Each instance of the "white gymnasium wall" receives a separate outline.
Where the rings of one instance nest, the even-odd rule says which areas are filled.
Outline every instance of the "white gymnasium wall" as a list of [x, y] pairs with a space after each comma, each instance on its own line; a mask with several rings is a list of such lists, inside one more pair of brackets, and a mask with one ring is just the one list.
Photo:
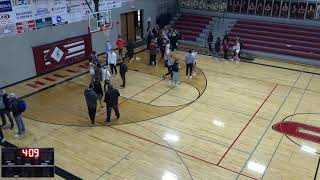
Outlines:
[[[50, 43], [76, 36], [86, 34], [88, 30], [88, 22], [86, 21], [79, 22], [46, 28], [30, 32], [23, 33], [15, 36], [0, 38], [0, 88], [29, 78], [36, 76], [35, 67], [33, 57], [32, 47]], [[144, 10], [144, 32], [146, 29], [147, 18], [151, 17], [152, 21], [152, 25], [155, 25], [156, 18], [160, 13], [160, 4], [166, 3], [171, 12], [174, 13], [175, 11], [176, 0], [134, 0], [136, 1], [124, 3], [121, 8], [112, 10], [113, 21], [120, 21], [120, 14], [137, 10], [139, 9]], [[93, 48], [99, 53], [103, 53], [106, 39], [103, 33], [96, 33], [93, 37]], [[112, 40], [116, 40], [119, 29], [115, 26], [111, 33]]]

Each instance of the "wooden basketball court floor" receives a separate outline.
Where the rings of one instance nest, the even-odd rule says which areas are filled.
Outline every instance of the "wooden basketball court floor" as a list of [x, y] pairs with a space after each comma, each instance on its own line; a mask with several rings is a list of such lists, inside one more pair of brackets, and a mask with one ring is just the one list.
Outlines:
[[[279, 122], [288, 121], [303, 123], [313, 127], [320, 126], [320, 68], [267, 60], [258, 58], [254, 63], [227, 63], [214, 61], [208, 56], [199, 55], [197, 75], [191, 80], [186, 79], [183, 59], [185, 52], [178, 51], [173, 54], [179, 58], [182, 65], [180, 87], [171, 88], [167, 79], [160, 79], [165, 70], [161, 63], [156, 67], [149, 66], [146, 51], [136, 54], [137, 60], [129, 64], [128, 80], [126, 89], [121, 89], [120, 108], [121, 118], [109, 124], [104, 124], [105, 116], [104, 109], [98, 109], [96, 126], [90, 127], [83, 92], [89, 82], [89, 76], [80, 63], [34, 79], [29, 80], [7, 88], [7, 92], [14, 92], [26, 98], [28, 109], [24, 115], [27, 130], [26, 134], [19, 139], [14, 138], [14, 131], [6, 129], [4, 131], [7, 141], [19, 147], [55, 147], [55, 164], [67, 172], [83, 179], [112, 179], [116, 180], [129, 179], [141, 180], [150, 179], [172, 180], [197, 179], [204, 180], [219, 179], [268, 179], [273, 180], [290, 179], [320, 179], [320, 175], [317, 176], [320, 147], [315, 141], [285, 135], [276, 131], [272, 127]], [[120, 77], [112, 77], [116, 88], [120, 86]], [[315, 136], [319, 131], [318, 127], [314, 132], [306, 132]], [[58, 75], [62, 79], [56, 80], [51, 76]], [[55, 179], [67, 178], [56, 175]], [[30, 83], [36, 85], [30, 88]]]

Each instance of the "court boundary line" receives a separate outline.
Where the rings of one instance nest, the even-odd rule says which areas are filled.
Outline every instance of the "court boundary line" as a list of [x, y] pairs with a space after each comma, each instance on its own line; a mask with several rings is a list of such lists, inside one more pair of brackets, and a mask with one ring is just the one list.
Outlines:
[[278, 87], [278, 84], [276, 84], [272, 90], [264, 100], [262, 104], [259, 107], [254, 114], [250, 119], [248, 122], [238, 135], [237, 137], [229, 147], [222, 157], [221, 158], [217, 164], [218, 166], [222, 161], [224, 157], [225, 157], [232, 147], [240, 137], [245, 130], [252, 121], [256, 115], [266, 102], [272, 94], [277, 87]]
[[226, 170], [242, 176], [244, 176], [251, 179], [257, 180], [259, 179], [242, 173], [240, 173], [236, 171], [222, 166], [200, 158], [183, 152], [169, 147], [153, 141], [140, 136], [134, 134], [117, 128], [113, 126], [108, 126], [108, 128], [110, 128], [119, 132], [121, 132], [134, 137], [148, 142], [165, 148], [176, 152], [187, 156], [198, 160], [214, 166], [219, 167]]
[[[275, 119], [278, 114], [287, 100], [289, 96], [290, 96], [292, 91], [294, 88], [294, 87], [300, 78], [302, 74], [301, 72], [298, 77], [295, 81], [291, 87], [289, 91], [285, 97], [283, 101], [280, 105], [278, 109], [275, 113], [273, 117], [270, 121], [270, 122], [266, 128], [265, 129], [259, 140], [255, 145], [253, 150], [251, 152], [249, 156], [244, 163], [242, 167], [240, 172], [242, 172], [247, 164], [249, 160], [250, 158], [251, 160], [251, 158], [255, 152], [257, 148], [260, 144], [265, 135], [271, 126]], [[236, 179], [237, 180], [239, 179], [239, 175]]]
[[316, 171], [314, 176], [314, 180], [318, 179], [317, 178], [318, 171], [319, 169], [320, 162], [320, 158], [319, 156], [318, 163], [316, 169]]
[[[261, 177], [261, 179], [263, 179], [271, 163], [272, 162], [275, 155], [279, 148], [284, 137], [288, 137], [286, 136], [288, 135], [282, 134], [282, 136], [279, 141], [271, 157], [269, 162], [268, 163], [266, 167], [266, 169], [263, 173]], [[299, 108], [300, 105], [302, 101], [305, 96], [307, 90], [314, 76], [315, 75], [312, 75], [301, 96], [301, 98], [300, 98], [296, 108], [295, 107], [294, 114], [295, 114]], [[293, 117], [292, 115], [291, 118], [289, 121], [292, 121]], [[290, 140], [291, 140], [291, 138], [287, 138]]]
[[[252, 64], [258, 65], [271, 67], [276, 68], [287, 70], [294, 71], [302, 73], [312, 74], [316, 75], [320, 75], [320, 73], [318, 73], [307, 71], [295, 69], [289, 68], [278, 66], [266, 64], [250, 61], [244, 60], [239, 61], [242, 62]], [[184, 52], [188, 52], [187, 51], [182, 49], [178, 49], [178, 51]], [[204, 53], [200, 54], [205, 56], [212, 57], [207, 54], [202, 54]], [[289, 63], [284, 61], [284, 63], [291, 64]], [[307, 64], [302, 64], [302, 66], [304, 66]]]

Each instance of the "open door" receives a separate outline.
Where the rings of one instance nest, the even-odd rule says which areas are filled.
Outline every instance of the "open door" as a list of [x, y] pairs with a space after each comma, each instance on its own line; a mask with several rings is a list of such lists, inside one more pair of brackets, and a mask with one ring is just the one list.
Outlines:
[[143, 33], [142, 10], [137, 10], [139, 11], [128, 12], [130, 13], [121, 14], [120, 18], [121, 24], [121, 35], [126, 41], [131, 40], [136, 42], [137, 41], [141, 41], [143, 38]]

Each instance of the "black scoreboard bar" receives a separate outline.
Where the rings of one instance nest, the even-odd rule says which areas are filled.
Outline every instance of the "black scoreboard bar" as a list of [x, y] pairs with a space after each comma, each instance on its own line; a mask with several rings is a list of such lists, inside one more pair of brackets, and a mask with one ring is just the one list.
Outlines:
[[2, 159], [1, 160], [1, 177], [16, 177], [14, 178], [23, 177], [54, 177], [55, 172], [54, 157], [54, 148], [3, 148], [1, 154]]

